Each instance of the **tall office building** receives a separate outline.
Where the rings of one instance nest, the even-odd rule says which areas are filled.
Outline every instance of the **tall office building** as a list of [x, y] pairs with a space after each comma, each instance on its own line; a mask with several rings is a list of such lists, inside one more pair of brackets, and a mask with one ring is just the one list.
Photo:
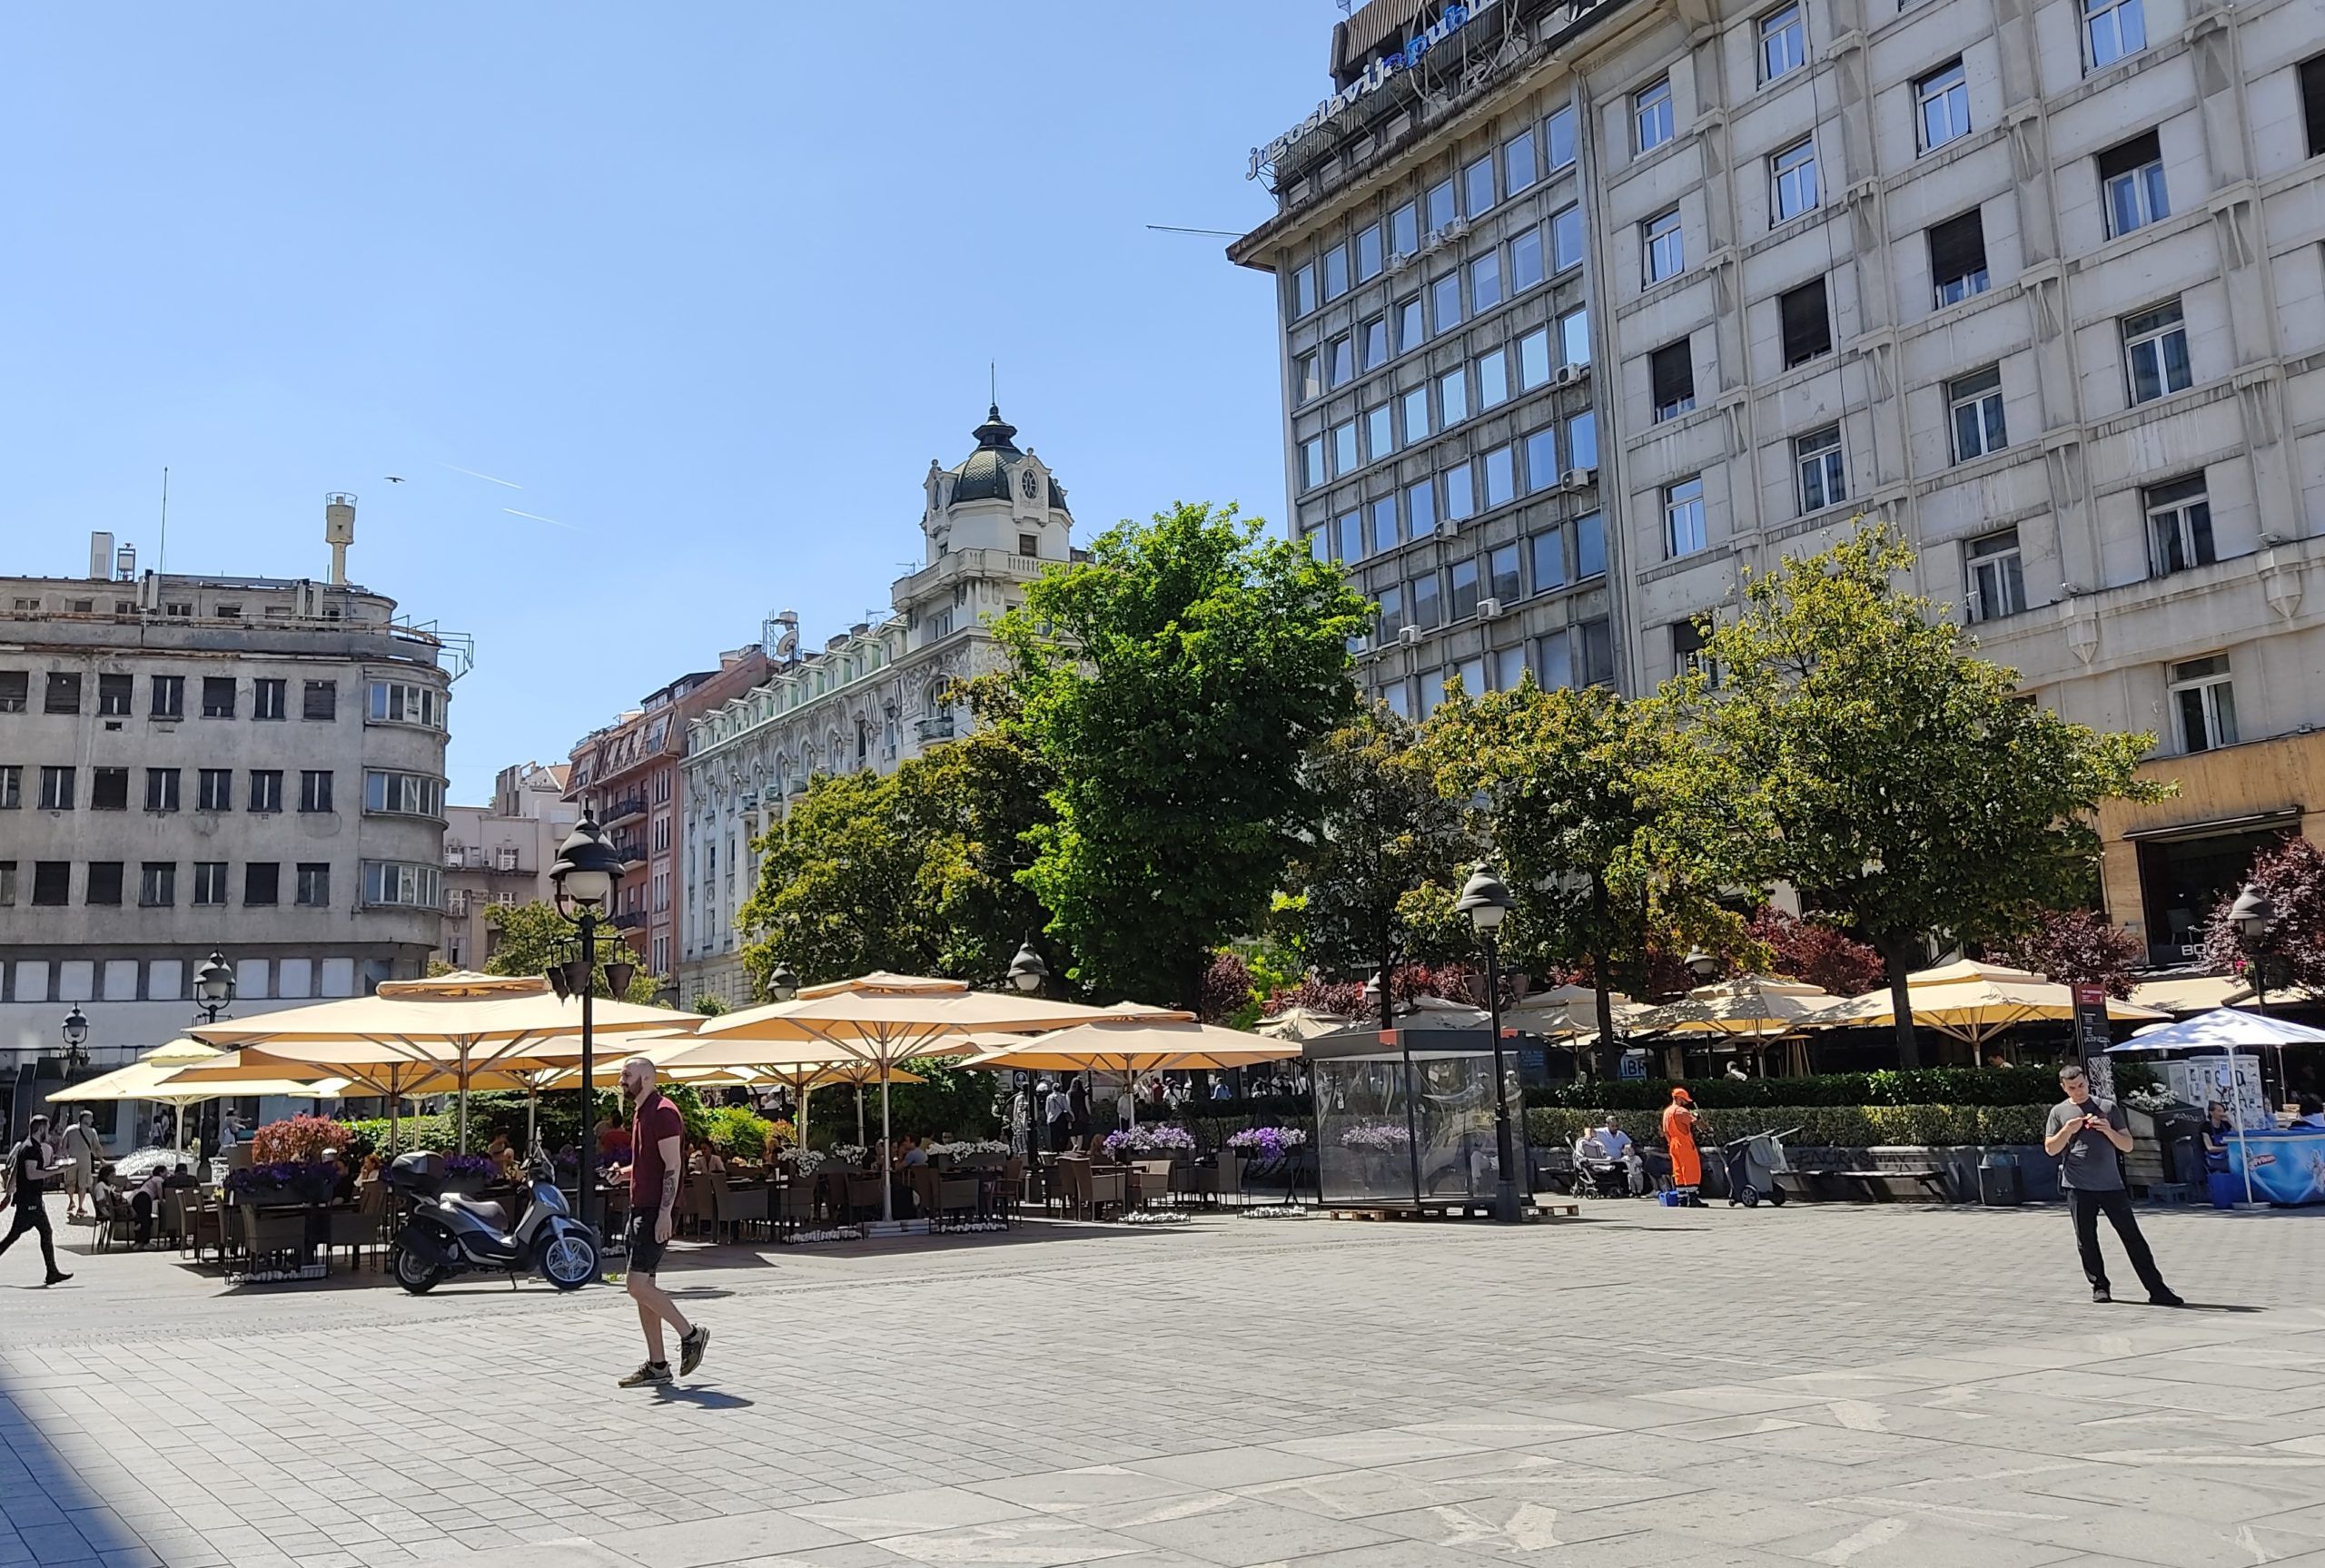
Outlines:
[[2229, 6], [2195, 0], [1796, 0], [1777, 5], [1372, 1], [1333, 31], [1334, 98], [1254, 159], [1280, 208], [1230, 254], [1279, 276], [1295, 525], [1382, 603], [1381, 630], [1362, 661], [1368, 685], [1418, 714], [1452, 671], [1479, 685], [1606, 679], [1645, 692], [1696, 656], [1698, 619], [1732, 605], [1739, 571], [1823, 546], [1860, 514], [1891, 522], [1918, 550], [1917, 589], [1953, 606], [1989, 656], [2018, 668], [2030, 693], [2078, 721], [2159, 735], [2152, 772], [2181, 781], [2175, 801], [2103, 814], [2108, 907], [2162, 964], [2185, 957], [2191, 926], [2269, 839], [2307, 829], [2305, 802], [2325, 793], [2325, 606], [2305, 591], [2325, 523], [2325, 11], [2299, 0]]

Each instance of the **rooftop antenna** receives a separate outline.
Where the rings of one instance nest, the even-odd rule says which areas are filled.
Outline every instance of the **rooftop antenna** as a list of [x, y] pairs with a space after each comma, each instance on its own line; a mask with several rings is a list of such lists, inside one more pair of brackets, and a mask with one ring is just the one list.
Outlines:
[[165, 465], [163, 470], [160, 528], [160, 541], [157, 550], [155, 571], [157, 577], [165, 571], [166, 560], [166, 532], [169, 468]]
[[997, 408], [997, 360], [989, 360], [989, 404]]

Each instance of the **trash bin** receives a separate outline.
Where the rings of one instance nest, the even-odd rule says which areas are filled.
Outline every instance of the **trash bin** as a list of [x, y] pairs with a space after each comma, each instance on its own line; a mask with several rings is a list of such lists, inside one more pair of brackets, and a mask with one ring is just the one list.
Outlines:
[[2016, 1207], [2023, 1202], [2023, 1186], [2016, 1155], [2007, 1150], [1995, 1149], [1985, 1152], [1979, 1163], [1978, 1183], [1981, 1204], [1987, 1207]]

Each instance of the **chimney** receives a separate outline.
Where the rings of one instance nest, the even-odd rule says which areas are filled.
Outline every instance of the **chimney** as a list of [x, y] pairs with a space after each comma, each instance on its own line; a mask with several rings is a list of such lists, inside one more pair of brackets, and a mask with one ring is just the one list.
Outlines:
[[88, 576], [92, 580], [102, 582], [111, 579], [114, 537], [110, 531], [93, 531], [90, 537], [89, 569]]

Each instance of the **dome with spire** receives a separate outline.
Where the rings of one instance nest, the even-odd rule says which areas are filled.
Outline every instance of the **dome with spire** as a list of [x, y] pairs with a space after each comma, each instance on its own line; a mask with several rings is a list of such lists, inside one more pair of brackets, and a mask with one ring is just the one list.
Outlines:
[[[1014, 442], [1018, 429], [1003, 419], [996, 403], [990, 406], [985, 421], [972, 432], [978, 443], [976, 449], [952, 470], [951, 500], [955, 503], [976, 500], [1012, 500], [1021, 468], [1025, 466], [1028, 455]], [[1060, 510], [1068, 509], [1064, 488], [1052, 477], [1046, 477], [1048, 506]]]

